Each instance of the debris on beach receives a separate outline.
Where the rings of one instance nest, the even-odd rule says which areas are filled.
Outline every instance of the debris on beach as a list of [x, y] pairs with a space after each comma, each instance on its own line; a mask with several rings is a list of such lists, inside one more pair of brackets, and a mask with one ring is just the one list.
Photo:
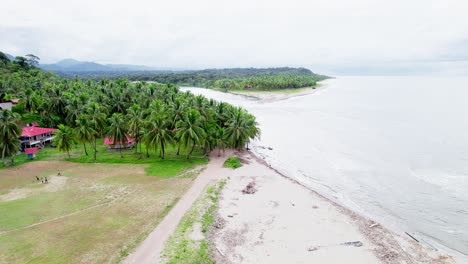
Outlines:
[[315, 251], [319, 249], [319, 247], [310, 247], [306, 249], [309, 251]]
[[250, 164], [250, 161], [244, 158], [242, 158], [238, 157], [238, 159], [242, 164], [246, 164], [246, 165]]
[[317, 209], [320, 208], [316, 205], [313, 205], [312, 207], [313, 209]]
[[353, 241], [351, 242], [345, 242], [340, 245], [344, 245], [347, 246], [362, 247], [363, 245], [364, 244], [360, 241]]
[[225, 220], [222, 218], [218, 216], [216, 218], [213, 226], [218, 229], [222, 229], [225, 225]]
[[292, 202], [290, 202], [292, 206], [295, 206], [295, 203], [291, 201]]
[[256, 187], [256, 183], [253, 181], [249, 183], [242, 191], [242, 193], [247, 194], [253, 194], [257, 191]]
[[269, 147], [268, 148], [269, 150], [273, 150], [273, 148]]

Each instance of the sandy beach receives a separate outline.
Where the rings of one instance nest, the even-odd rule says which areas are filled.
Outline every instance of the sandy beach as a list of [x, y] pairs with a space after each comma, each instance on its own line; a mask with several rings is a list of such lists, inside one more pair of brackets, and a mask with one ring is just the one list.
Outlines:
[[267, 103], [285, 100], [295, 97], [303, 96], [311, 94], [321, 89], [321, 86], [319, 86], [314, 88], [312, 87], [292, 89], [287, 89], [287, 92], [283, 90], [273, 91], [229, 91], [229, 93], [254, 98], [262, 103]]
[[[425, 247], [410, 238], [391, 232], [381, 225], [358, 215], [289, 179], [282, 176], [259, 159], [248, 152], [243, 152], [240, 156], [245, 163], [241, 168], [233, 170], [221, 194], [217, 215], [224, 223], [223, 228], [219, 229], [214, 228], [210, 235], [217, 263], [456, 263], [455, 259], [439, 252]], [[241, 191], [251, 182], [255, 182], [256, 192], [252, 194], [245, 194]]]

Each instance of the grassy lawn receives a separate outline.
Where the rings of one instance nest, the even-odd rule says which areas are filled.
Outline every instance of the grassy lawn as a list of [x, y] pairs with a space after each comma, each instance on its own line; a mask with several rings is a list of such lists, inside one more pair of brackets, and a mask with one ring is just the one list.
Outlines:
[[[159, 151], [149, 150], [150, 157], [146, 157], [146, 149], [143, 145], [142, 156], [134, 150], [123, 151], [123, 159], [118, 152], [108, 152], [100, 139], [99, 144], [96, 162], [89, 145], [87, 157], [82, 144], [76, 145], [70, 153], [71, 157], [51, 147], [40, 150], [32, 162], [23, 154], [16, 157], [16, 166], [0, 169], [0, 263], [115, 263], [120, 261], [149, 234], [169, 211], [188, 188], [197, 172], [190, 170], [209, 161], [200, 150], [195, 150], [190, 160], [186, 156], [187, 150], [182, 149], [180, 156], [176, 155], [177, 149], [169, 146], [164, 160], [159, 157]], [[50, 184], [44, 184], [35, 180], [35, 177], [48, 177]]]
[[[147, 172], [148, 164], [107, 164], [79, 163], [63, 161], [50, 161], [48, 157], [54, 153], [48, 150], [42, 160], [28, 163], [18, 166], [0, 170], [0, 263], [114, 263], [120, 260], [152, 231], [191, 184], [193, 177], [165, 177], [179, 171], [181, 166], [175, 165], [165, 173], [155, 172], [159, 177], [148, 177]], [[34, 180], [35, 176], [49, 177], [50, 184], [43, 184]], [[63, 176], [57, 176], [58, 169]]]
[[103, 144], [103, 139], [99, 139], [97, 143], [98, 144], [96, 161], [94, 159], [91, 147], [87, 143], [88, 156], [85, 155], [83, 144], [79, 144], [74, 147], [70, 153], [71, 158], [68, 158], [67, 153], [59, 152], [57, 148], [48, 147], [39, 151], [34, 160], [29, 160], [25, 154], [18, 155], [15, 159], [15, 166], [34, 161], [49, 160], [70, 161], [80, 163], [104, 163], [127, 164], [148, 164], [145, 170], [149, 176], [154, 176], [165, 177], [165, 178], [174, 176], [184, 171], [195, 167], [207, 163], [208, 159], [204, 157], [202, 151], [197, 148], [193, 151], [191, 158], [187, 160], [187, 150], [181, 148], [180, 155], [177, 155], [177, 148], [172, 146], [167, 146], [164, 160], [159, 157], [159, 151], [149, 149], [149, 157], [146, 156], [146, 146], [142, 144], [142, 153], [136, 153], [135, 149], [122, 151], [123, 159], [118, 151], [107, 151], [107, 146]]
[[215, 263], [210, 254], [210, 243], [208, 239], [208, 232], [214, 222], [214, 216], [220, 193], [225, 184], [225, 181], [221, 181], [216, 184], [208, 187], [206, 193], [197, 200], [189, 211], [185, 214], [174, 233], [166, 243], [163, 253], [163, 259], [166, 264], [206, 264]]

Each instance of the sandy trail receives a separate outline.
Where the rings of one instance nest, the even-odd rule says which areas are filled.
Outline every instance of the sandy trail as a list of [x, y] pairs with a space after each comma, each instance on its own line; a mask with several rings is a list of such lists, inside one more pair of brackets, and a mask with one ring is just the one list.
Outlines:
[[136, 249], [136, 250], [127, 257], [124, 262], [128, 264], [133, 263], [137, 264], [144, 263], [159, 263], [161, 253], [167, 240], [174, 231], [182, 218], [209, 183], [213, 180], [224, 176], [226, 170], [223, 170], [223, 164], [227, 157], [233, 153], [227, 150], [221, 157], [219, 157], [213, 153], [210, 157], [210, 161], [205, 169], [194, 181], [190, 189], [186, 192], [175, 206], [171, 210], [168, 214], [140, 245]]

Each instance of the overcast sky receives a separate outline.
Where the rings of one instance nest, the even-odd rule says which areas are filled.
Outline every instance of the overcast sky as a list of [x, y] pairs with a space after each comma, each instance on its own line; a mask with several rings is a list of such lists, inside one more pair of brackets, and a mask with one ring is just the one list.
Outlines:
[[249, 0], [220, 0], [134, 0], [128, 1], [98, 0], [1, 0], [0, 17], [0, 50], [15, 55], [34, 54], [40, 57], [42, 63], [51, 63], [64, 58], [110, 63], [140, 64], [161, 67], [203, 68], [218, 67], [302, 66], [327, 73], [362, 73], [375, 71], [379, 73], [420, 72], [428, 69], [435, 71], [468, 73], [468, 1], [464, 0], [274, 0], [259, 1]]

